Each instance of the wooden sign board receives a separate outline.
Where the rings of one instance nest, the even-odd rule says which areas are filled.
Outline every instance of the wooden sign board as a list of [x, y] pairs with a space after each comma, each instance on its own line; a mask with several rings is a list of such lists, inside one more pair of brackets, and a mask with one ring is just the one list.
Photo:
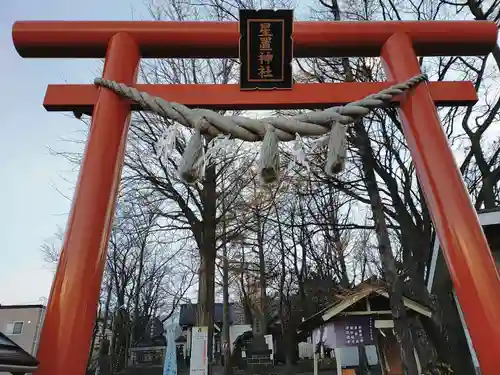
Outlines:
[[375, 343], [374, 334], [374, 317], [358, 316], [349, 316], [334, 320], [335, 340], [335, 348], [344, 347], [366, 345], [372, 345]]
[[292, 78], [293, 42], [292, 38], [293, 26], [293, 10], [264, 10], [240, 10], [240, 86], [241, 90], [270, 89], [292, 89]]

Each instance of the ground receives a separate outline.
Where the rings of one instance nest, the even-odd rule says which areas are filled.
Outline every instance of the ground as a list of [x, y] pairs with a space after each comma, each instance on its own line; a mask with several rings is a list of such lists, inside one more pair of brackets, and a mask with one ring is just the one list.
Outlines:
[[[129, 369], [123, 372], [118, 375], [163, 375], [162, 366], [149, 366], [147, 367], [138, 367], [133, 369]], [[222, 366], [213, 366], [213, 375], [223, 375], [224, 371]], [[189, 369], [186, 368], [179, 370], [178, 375], [189, 375]], [[321, 371], [319, 375], [336, 375], [336, 371]], [[284, 366], [276, 366], [276, 371], [279, 375], [284, 370]], [[313, 371], [309, 372], [301, 372], [300, 375], [313, 375]], [[294, 372], [295, 375], [299, 373]]]

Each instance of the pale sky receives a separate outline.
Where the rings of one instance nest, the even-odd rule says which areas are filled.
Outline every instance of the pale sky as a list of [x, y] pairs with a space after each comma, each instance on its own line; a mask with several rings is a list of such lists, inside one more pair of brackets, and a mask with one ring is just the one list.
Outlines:
[[[46, 112], [42, 105], [47, 85], [61, 83], [92, 83], [101, 66], [100, 61], [88, 59], [22, 59], [13, 48], [11, 32], [13, 23], [19, 20], [127, 20], [149, 19], [145, 7], [147, 0], [0, 0], [0, 50], [4, 57], [0, 61], [0, 80], [3, 90], [0, 112], [3, 118], [0, 128], [0, 236], [2, 240], [0, 268], [0, 304], [41, 303], [49, 295], [54, 270], [44, 263], [40, 248], [44, 241], [52, 237], [59, 226], [65, 228], [71, 201], [65, 197], [72, 197], [77, 173], [70, 171], [75, 167], [62, 158], [50, 155], [49, 148], [61, 151], [71, 146], [61, 141], [62, 138], [75, 138], [82, 125], [68, 113]], [[74, 145], [76, 151], [80, 151], [80, 146]]]
[[145, 14], [141, 0], [0, 0], [0, 49], [3, 57], [0, 61], [0, 81], [2, 85], [0, 108], [2, 119], [0, 126], [0, 237], [2, 241], [0, 253], [0, 304], [40, 303], [40, 298], [48, 296], [53, 275], [52, 271], [44, 267], [40, 247], [44, 240], [51, 237], [59, 226], [65, 227], [70, 203], [55, 187], [72, 198], [74, 183], [65, 182], [61, 175], [73, 182], [77, 174], [69, 172], [72, 166], [62, 158], [49, 155], [48, 147], [59, 150], [63, 147], [60, 138], [75, 136], [75, 132], [80, 126], [79, 122], [66, 114], [45, 111], [42, 104], [47, 84], [61, 83], [91, 83], [100, 67], [99, 61], [70, 59], [22, 59], [14, 49], [11, 35], [12, 25], [17, 20], [127, 20], [141, 18], [140, 13]]

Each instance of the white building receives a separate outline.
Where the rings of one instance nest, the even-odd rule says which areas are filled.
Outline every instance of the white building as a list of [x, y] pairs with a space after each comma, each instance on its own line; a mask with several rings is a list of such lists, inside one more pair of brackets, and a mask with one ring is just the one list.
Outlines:
[[[450, 287], [451, 283], [450, 275], [441, 250], [439, 241], [436, 236], [433, 246], [432, 253], [427, 280], [427, 288], [430, 293], [441, 291], [448, 291]], [[498, 269], [500, 270], [500, 208], [496, 209], [478, 211], [479, 220], [487, 239]], [[481, 373], [477, 356], [473, 346], [469, 331], [465, 322], [461, 307], [454, 289], [451, 290], [455, 303], [456, 308], [465, 336], [473, 364], [478, 375]], [[448, 318], [451, 318], [449, 313]]]
[[[45, 313], [45, 306], [41, 305], [0, 305], [0, 330], [7, 338], [11, 340], [32, 356], [36, 357], [41, 329]], [[10, 375], [10, 373], [0, 371], [0, 375]]]
[[0, 331], [3, 333], [27, 352], [32, 355], [35, 355], [38, 348], [39, 337], [45, 313], [45, 306], [41, 305], [0, 305]]

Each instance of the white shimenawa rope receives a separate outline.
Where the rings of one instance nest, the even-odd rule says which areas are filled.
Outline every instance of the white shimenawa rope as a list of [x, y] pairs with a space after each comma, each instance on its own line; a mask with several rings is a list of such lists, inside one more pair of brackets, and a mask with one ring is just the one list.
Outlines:
[[187, 145], [179, 166], [179, 177], [187, 183], [195, 183], [204, 177], [204, 159], [203, 134], [211, 136], [227, 135], [247, 141], [262, 141], [259, 164], [260, 176], [264, 183], [270, 183], [276, 180], [279, 174], [279, 158], [278, 145], [279, 141], [292, 141], [304, 136], [320, 136], [330, 132], [326, 138], [328, 147], [325, 171], [329, 176], [340, 172], [344, 169], [346, 153], [346, 126], [369, 114], [371, 110], [388, 106], [393, 98], [427, 80], [426, 74], [420, 74], [402, 83], [396, 84], [384, 90], [343, 106], [335, 106], [322, 111], [314, 111], [290, 117], [268, 117], [260, 119], [252, 119], [241, 116], [224, 116], [208, 109], [191, 109], [179, 103], [169, 102], [121, 83], [100, 78], [94, 80], [95, 85], [110, 89], [120, 96], [133, 101], [143, 110], [152, 112], [188, 127], [194, 128], [195, 132]]

